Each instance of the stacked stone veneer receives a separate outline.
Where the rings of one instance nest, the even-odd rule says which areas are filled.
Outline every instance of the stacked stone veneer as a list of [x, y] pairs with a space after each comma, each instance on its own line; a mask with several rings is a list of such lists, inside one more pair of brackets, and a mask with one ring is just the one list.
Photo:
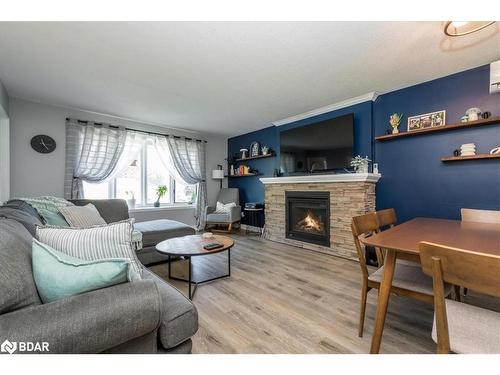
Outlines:
[[[268, 239], [275, 241], [350, 259], [358, 260], [350, 226], [352, 217], [375, 210], [375, 182], [329, 182], [327, 183], [297, 183], [265, 184], [266, 226], [265, 234]], [[313, 244], [286, 238], [285, 197], [285, 191], [330, 191], [330, 247]]]

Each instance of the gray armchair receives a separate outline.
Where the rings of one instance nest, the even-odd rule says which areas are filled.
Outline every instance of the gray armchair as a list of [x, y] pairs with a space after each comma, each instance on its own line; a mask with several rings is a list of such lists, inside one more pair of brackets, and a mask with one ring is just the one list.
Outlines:
[[234, 224], [240, 223], [241, 219], [241, 207], [239, 204], [239, 189], [235, 188], [225, 188], [221, 189], [217, 198], [217, 201], [226, 204], [234, 202], [237, 206], [231, 207], [230, 213], [215, 213], [216, 208], [212, 206], [207, 206], [204, 213], [205, 217], [205, 229], [210, 226], [219, 226], [221, 225], [228, 226], [227, 230], [229, 233], [232, 229]]

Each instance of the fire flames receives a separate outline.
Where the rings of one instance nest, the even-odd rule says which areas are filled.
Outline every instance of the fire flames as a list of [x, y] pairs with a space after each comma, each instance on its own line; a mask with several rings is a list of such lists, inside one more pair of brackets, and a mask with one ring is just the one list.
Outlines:
[[308, 210], [306, 217], [301, 220], [297, 223], [297, 228], [300, 230], [308, 232], [322, 232], [323, 230], [323, 225], [320, 220], [319, 220], [309, 211]]

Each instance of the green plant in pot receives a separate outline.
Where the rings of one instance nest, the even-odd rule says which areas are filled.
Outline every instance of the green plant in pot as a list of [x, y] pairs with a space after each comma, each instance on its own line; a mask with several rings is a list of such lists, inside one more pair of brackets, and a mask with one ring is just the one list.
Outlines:
[[154, 203], [154, 207], [160, 207], [160, 199], [165, 196], [168, 190], [167, 186], [165, 185], [161, 185], [157, 187], [156, 192], [157, 196], [157, 200]]

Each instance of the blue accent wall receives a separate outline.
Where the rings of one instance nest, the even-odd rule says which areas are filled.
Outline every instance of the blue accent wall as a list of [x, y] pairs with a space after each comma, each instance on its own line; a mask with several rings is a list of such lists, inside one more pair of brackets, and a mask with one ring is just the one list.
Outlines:
[[[392, 113], [401, 112], [405, 115], [400, 126], [400, 131], [406, 131], [406, 117], [446, 109], [446, 124], [457, 123], [468, 108], [478, 107], [495, 115], [500, 115], [500, 94], [489, 95], [489, 65], [473, 69], [378, 96], [376, 102], [366, 102], [278, 127], [271, 126], [264, 129], [228, 139], [228, 151], [230, 155], [238, 152], [240, 148], [248, 148], [251, 142], [255, 140], [274, 149], [278, 157], [249, 161], [248, 165], [257, 169], [266, 176], [272, 176], [274, 169], [279, 167], [279, 132], [354, 112], [354, 153], [368, 156], [378, 163], [382, 177], [377, 186], [377, 209], [392, 207], [396, 209], [400, 222], [419, 216], [459, 219], [461, 207], [492, 209], [500, 210], [500, 166], [498, 159], [443, 163], [440, 159], [445, 156], [451, 156], [454, 150], [464, 143], [476, 143], [478, 153], [487, 153], [492, 148], [500, 145], [500, 125], [487, 126], [464, 130], [429, 134], [383, 142], [375, 142], [374, 137], [385, 133], [389, 126], [388, 120]], [[264, 187], [257, 177], [229, 178], [229, 186], [240, 188], [242, 202], [264, 202]]]
[[[380, 165], [381, 179], [377, 185], [377, 209], [394, 207], [401, 222], [419, 216], [442, 218], [460, 219], [460, 207], [500, 210], [500, 164], [498, 159], [466, 161], [443, 163], [440, 158], [453, 155], [453, 151], [465, 143], [476, 143], [476, 153], [488, 153], [493, 147], [500, 146], [500, 124], [497, 125], [423, 135], [375, 143], [375, 159]], [[468, 108], [478, 107], [495, 115], [500, 115], [500, 94], [489, 94], [489, 65], [487, 65], [382, 95], [374, 104], [374, 113], [375, 135], [382, 135], [389, 126], [388, 121], [390, 114], [401, 111], [405, 116], [399, 130], [406, 130], [407, 116], [411, 116], [446, 109], [446, 124], [458, 123]]]

